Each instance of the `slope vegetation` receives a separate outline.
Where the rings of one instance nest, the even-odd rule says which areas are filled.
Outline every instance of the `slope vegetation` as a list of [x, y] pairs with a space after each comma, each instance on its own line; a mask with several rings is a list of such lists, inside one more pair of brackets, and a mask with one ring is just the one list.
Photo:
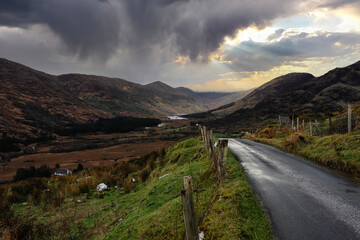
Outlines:
[[[355, 103], [359, 101], [360, 97], [360, 61], [354, 64], [344, 68], [337, 68], [319, 77], [314, 77], [310, 74], [302, 73], [293, 73], [282, 76], [271, 81], [256, 89], [244, 98], [232, 105], [211, 112], [214, 114], [225, 114], [230, 112], [230, 114], [220, 119], [213, 122], [213, 126], [221, 126], [226, 129], [232, 128], [233, 129], [255, 128], [266, 120], [277, 117], [279, 114], [288, 115], [304, 113], [329, 113], [341, 111], [347, 106], [347, 103]], [[236, 124], [236, 128], [230, 126]]]
[[[68, 74], [57, 76], [44, 73], [5, 59], [0, 59], [0, 80], [2, 84], [0, 91], [0, 132], [23, 139], [52, 133], [56, 129], [69, 125], [94, 121], [100, 118], [112, 118], [121, 116], [144, 117], [154, 117], [159, 118], [174, 114], [198, 112], [234, 99], [230, 97], [231, 93], [197, 93], [185, 88], [173, 88], [161, 82], [155, 82], [147, 85], [143, 85], [116, 78], [79, 74]], [[242, 97], [241, 93], [236, 99]], [[225, 100], [220, 98], [228, 96]]]
[[[203, 147], [203, 142], [196, 138], [191, 138], [178, 143], [166, 151], [154, 152], [144, 157], [89, 171], [85, 170], [73, 175], [48, 179], [34, 179], [9, 185], [0, 186], [0, 211], [5, 214], [0, 215], [0, 237], [8, 239], [24, 237], [46, 239], [138, 239], [141, 235], [143, 239], [184, 239], [185, 233], [181, 205], [179, 194], [184, 176], [193, 176], [196, 215], [200, 231], [204, 231], [205, 239], [272, 239], [271, 230], [266, 217], [251, 189], [250, 185], [241, 166], [229, 152], [227, 164], [227, 176], [222, 185], [218, 187], [214, 167], [211, 160]], [[95, 191], [96, 185], [102, 182], [111, 187], [108, 191], [101, 193]], [[13, 228], [12, 224], [16, 224], [17, 228]]]

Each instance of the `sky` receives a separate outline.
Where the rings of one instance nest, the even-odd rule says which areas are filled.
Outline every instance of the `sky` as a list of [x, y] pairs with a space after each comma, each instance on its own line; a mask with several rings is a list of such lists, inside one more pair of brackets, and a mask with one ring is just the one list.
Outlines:
[[292, 72], [307, 72], [319, 76], [336, 67], [344, 67], [360, 60], [360, 1], [355, 0], [211, 0], [42, 0], [0, 0], [0, 57], [15, 61], [51, 74], [80, 73], [116, 77], [143, 84], [157, 81], [161, 81], [174, 87], [185, 86], [197, 91], [239, 91], [255, 88], [276, 77]]

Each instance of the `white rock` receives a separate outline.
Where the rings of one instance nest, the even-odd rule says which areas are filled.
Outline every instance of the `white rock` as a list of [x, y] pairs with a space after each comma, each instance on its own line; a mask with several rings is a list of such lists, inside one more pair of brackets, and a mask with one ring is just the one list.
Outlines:
[[131, 181], [134, 182], [136, 181], [135, 178], [132, 178]]
[[158, 178], [160, 179], [165, 177], [171, 174], [171, 173], [167, 174], [166, 174]]
[[204, 232], [200, 232], [199, 235], [199, 240], [204, 240], [205, 238]]
[[102, 183], [101, 182], [98, 186], [97, 184], [96, 190], [97, 192], [101, 192], [109, 188], [108, 187], [106, 184]]

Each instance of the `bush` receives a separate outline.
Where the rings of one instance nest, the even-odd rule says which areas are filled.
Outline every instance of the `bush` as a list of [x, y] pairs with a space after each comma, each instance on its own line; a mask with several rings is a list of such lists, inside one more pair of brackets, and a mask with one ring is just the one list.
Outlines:
[[27, 169], [23, 168], [18, 168], [15, 176], [14, 179], [15, 182], [18, 181], [24, 180], [29, 178], [42, 177], [50, 177], [51, 175], [51, 169], [46, 165], [44, 165], [37, 169], [33, 166], [31, 166]]

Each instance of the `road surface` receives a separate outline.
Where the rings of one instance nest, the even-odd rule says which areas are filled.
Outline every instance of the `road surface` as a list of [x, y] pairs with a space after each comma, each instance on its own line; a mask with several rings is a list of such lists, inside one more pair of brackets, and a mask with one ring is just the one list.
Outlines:
[[275, 238], [283, 240], [320, 240], [324, 239], [329, 240], [360, 240], [360, 190], [359, 185], [348, 179], [339, 176], [299, 157], [286, 153], [269, 146], [247, 140], [229, 139], [229, 150], [239, 158], [250, 180], [254, 190], [262, 203], [265, 210], [269, 215], [274, 232]]

